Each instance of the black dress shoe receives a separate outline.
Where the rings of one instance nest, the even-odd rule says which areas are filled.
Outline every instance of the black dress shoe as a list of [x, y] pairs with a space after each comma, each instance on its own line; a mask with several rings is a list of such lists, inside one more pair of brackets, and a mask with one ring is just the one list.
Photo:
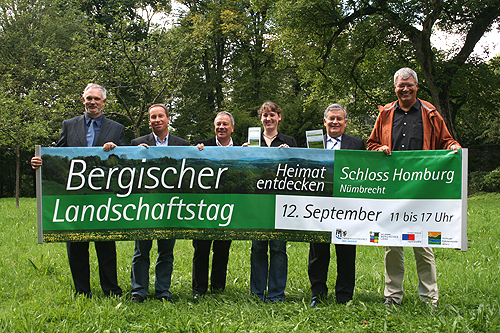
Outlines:
[[132, 302], [136, 303], [140, 303], [144, 302], [144, 297], [140, 296], [142, 295], [137, 294], [133, 294], [132, 297]]
[[158, 300], [164, 302], [162, 301], [166, 301], [168, 302], [172, 301], [171, 297], [169, 296], [160, 296], [162, 297], [157, 297]]
[[340, 298], [338, 298], [336, 299], [339, 304], [345, 304], [352, 300], [353, 299]]
[[320, 299], [317, 297], [313, 297], [311, 303], [310, 302], [310, 307], [315, 307], [320, 303]]

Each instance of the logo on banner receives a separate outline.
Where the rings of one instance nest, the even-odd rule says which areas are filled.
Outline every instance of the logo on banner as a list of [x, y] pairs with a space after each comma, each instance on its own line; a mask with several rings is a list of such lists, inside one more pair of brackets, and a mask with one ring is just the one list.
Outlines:
[[416, 243], [421, 243], [422, 241], [422, 232], [406, 232], [401, 235], [401, 238], [403, 242]]
[[374, 232], [370, 231], [370, 242], [373, 243], [378, 243], [379, 241], [379, 234], [381, 233], [377, 232]]
[[347, 236], [347, 231], [340, 229], [336, 229], [336, 238], [338, 239], [342, 239], [342, 238]]
[[415, 239], [415, 234], [403, 234], [402, 236], [402, 240], [404, 240], [409, 241], [407, 240], [414, 241]]
[[429, 231], [428, 234], [428, 244], [435, 245], [441, 245], [441, 232], [433, 232]]

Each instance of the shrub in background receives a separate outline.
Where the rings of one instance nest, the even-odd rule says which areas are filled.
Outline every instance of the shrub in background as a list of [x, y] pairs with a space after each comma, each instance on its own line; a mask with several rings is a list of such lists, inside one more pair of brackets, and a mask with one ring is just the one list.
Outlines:
[[500, 192], [500, 167], [499, 167], [485, 175], [484, 180], [484, 190], [488, 191], [489, 192]]

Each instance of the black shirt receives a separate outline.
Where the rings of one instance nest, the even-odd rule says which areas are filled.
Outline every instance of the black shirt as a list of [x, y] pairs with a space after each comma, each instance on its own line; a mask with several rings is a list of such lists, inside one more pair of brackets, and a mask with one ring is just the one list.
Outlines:
[[423, 125], [421, 107], [420, 101], [418, 99], [408, 112], [401, 109], [398, 101], [396, 104], [393, 121], [392, 134], [392, 151], [417, 150], [422, 150], [423, 146]]
[[[273, 140], [271, 143], [271, 147], [278, 147], [282, 144], [286, 143], [289, 147], [297, 147], [297, 144], [295, 139], [291, 136], [285, 135], [281, 133], [278, 133], [278, 134]], [[267, 147], [267, 144], [264, 137], [262, 131], [261, 136], [261, 147]]]

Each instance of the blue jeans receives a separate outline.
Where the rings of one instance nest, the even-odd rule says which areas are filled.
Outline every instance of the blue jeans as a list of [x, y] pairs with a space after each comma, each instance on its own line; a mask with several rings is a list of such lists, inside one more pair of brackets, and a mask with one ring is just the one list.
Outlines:
[[[285, 301], [285, 292], [287, 277], [287, 268], [288, 260], [286, 252], [286, 242], [272, 240], [270, 241], [252, 241], [251, 260], [251, 273], [250, 280], [251, 292], [259, 297], [263, 302], [265, 299], [265, 292], [267, 288], [267, 299], [272, 302], [281, 301]], [[270, 257], [268, 266], [268, 246]]]
[[[143, 240], [141, 241], [136, 241], [132, 263], [131, 274], [131, 291], [132, 295], [137, 294], [144, 298], [148, 295], [149, 279], [149, 274], [150, 258], [149, 254], [152, 247], [153, 240]], [[157, 240], [158, 250], [158, 256], [155, 271], [156, 278], [155, 281], [155, 295], [157, 298], [166, 297], [171, 297], [170, 287], [171, 285], [171, 277], [173, 269], [173, 250], [175, 243], [175, 239], [163, 239]]]

